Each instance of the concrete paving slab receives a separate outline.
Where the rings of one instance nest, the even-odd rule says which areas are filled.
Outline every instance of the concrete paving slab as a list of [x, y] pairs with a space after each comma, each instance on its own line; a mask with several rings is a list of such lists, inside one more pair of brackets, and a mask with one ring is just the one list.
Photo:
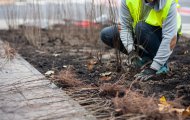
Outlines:
[[0, 70], [4, 73], [11, 73], [9, 74], [16, 73], [27, 73], [31, 71], [23, 65], [22, 64], [18, 64], [14, 63], [11, 61], [10, 60], [11, 64], [9, 65], [10, 64], [6, 64], [2, 67], [7, 68], [5, 69]]
[[[17, 119], [21, 120], [30, 119], [51, 119], [74, 120], [95, 120], [96, 118], [83, 108], [75, 101], [65, 93], [52, 83], [43, 75], [20, 56], [16, 54], [16, 57], [9, 62], [5, 64], [0, 72], [0, 110], [0, 119], [7, 120]], [[3, 62], [4, 58], [0, 57], [0, 63]], [[0, 51], [3, 51], [3, 47], [0, 47]]]

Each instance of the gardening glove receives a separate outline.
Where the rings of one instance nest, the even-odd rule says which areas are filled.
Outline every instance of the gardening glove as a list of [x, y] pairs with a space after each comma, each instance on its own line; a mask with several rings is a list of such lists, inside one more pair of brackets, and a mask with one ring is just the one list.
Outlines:
[[130, 52], [128, 58], [128, 65], [132, 65], [137, 59], [141, 61], [142, 61], [142, 58], [137, 54], [136, 53], [134, 50]]
[[134, 77], [141, 81], [145, 82], [146, 81], [150, 78], [154, 76], [155, 76], [157, 71], [150, 68], [147, 69], [140, 73], [135, 75]]

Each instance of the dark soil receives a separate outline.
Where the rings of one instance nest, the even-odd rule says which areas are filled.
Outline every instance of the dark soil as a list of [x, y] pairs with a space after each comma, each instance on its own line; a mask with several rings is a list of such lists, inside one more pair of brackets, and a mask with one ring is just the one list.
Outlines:
[[[47, 37], [48, 31], [42, 31], [42, 45], [40, 50], [31, 45], [22, 34], [22, 30], [17, 30], [13, 31], [0, 31], [0, 38], [4, 41], [8, 41], [11, 45], [11, 47], [16, 48], [19, 54], [43, 74], [50, 70], [56, 70], [55, 76], [62, 70], [66, 70], [63, 66], [70, 66], [76, 72], [77, 78], [81, 79], [85, 84], [89, 84], [93, 86], [99, 86], [106, 82], [109, 83], [116, 83], [119, 79], [125, 73], [121, 68], [120, 72], [116, 72], [115, 57], [107, 58], [103, 56], [102, 62], [95, 65], [93, 65], [93, 69], [89, 70], [87, 65], [91, 65], [89, 60], [98, 61], [90, 51], [91, 46], [87, 44], [87, 45], [82, 44], [80, 47], [76, 45], [72, 45], [69, 41], [75, 42], [84, 40], [79, 36], [73, 35], [66, 36], [62, 39], [54, 38], [56, 39], [51, 39]], [[185, 50], [190, 52], [190, 39], [182, 36], [181, 37], [172, 54], [169, 59], [169, 66], [173, 72], [169, 74], [171, 75], [166, 74], [158, 75], [150, 80], [146, 82], [138, 82], [133, 84], [134, 87], [145, 91], [149, 94], [155, 94], [156, 97], [160, 97], [165, 96], [167, 100], [174, 100], [175, 98], [184, 97], [183, 99], [187, 101], [184, 105], [190, 105], [190, 53], [184, 54]], [[113, 72], [110, 76], [112, 80], [105, 80], [101, 81], [98, 79], [102, 78], [101, 74], [106, 72]], [[104, 55], [114, 54], [114, 50], [111, 49], [105, 46], [101, 49], [105, 52], [101, 53]], [[129, 75], [130, 76], [125, 76], [126, 83], [130, 84], [134, 80], [133, 76]], [[53, 54], [56, 53], [61, 55], [55, 57]], [[96, 49], [100, 49], [99, 45]], [[134, 74], [133, 72], [129, 74]]]

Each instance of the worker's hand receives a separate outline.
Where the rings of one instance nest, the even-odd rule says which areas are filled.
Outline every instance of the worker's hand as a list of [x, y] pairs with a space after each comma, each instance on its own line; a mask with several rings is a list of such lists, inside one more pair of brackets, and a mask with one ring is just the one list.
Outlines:
[[130, 65], [134, 65], [134, 64], [137, 59], [141, 61], [142, 61], [142, 59], [133, 49], [130, 53], [129, 51], [128, 62], [127, 64]]
[[135, 75], [134, 77], [141, 81], [145, 82], [146, 81], [152, 77], [156, 75], [157, 70], [151, 69], [153, 68], [149, 68], [140, 73]]

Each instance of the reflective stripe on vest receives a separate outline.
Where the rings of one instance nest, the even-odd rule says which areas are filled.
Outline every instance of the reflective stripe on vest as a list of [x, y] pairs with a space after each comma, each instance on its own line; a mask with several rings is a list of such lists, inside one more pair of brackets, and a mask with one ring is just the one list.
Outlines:
[[[151, 9], [150, 14], [149, 12], [148, 18], [144, 21], [147, 23], [153, 26], [158, 26], [162, 27], [162, 24], [163, 22], [166, 18], [170, 9], [170, 8], [172, 1], [175, 1], [177, 4], [177, 8], [179, 7], [178, 0], [167, 0], [167, 2], [165, 6], [162, 10], [158, 11], [154, 11], [154, 9]], [[134, 21], [133, 26], [134, 29], [136, 25], [139, 21], [143, 21], [139, 19], [141, 17], [139, 17], [141, 13], [141, 10], [142, 0], [126, 0], [126, 4], [128, 7], [132, 17]], [[177, 15], [178, 19], [177, 32], [179, 36], [180, 34], [181, 36], [182, 32], [181, 17], [178, 12]]]

